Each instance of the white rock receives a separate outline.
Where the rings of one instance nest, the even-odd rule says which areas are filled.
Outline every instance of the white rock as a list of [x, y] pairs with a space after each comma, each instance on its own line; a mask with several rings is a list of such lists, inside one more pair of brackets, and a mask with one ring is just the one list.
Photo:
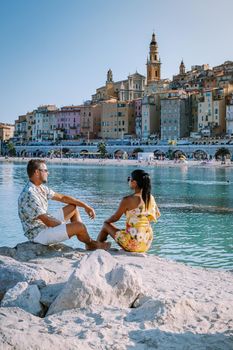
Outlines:
[[26, 282], [19, 282], [12, 288], [8, 290], [3, 299], [1, 303], [1, 306], [6, 307], [18, 307], [32, 314], [37, 316], [41, 314], [42, 310], [42, 307], [40, 303], [40, 299], [41, 295], [37, 285], [30, 285]]
[[48, 314], [56, 313], [67, 309], [78, 308], [84, 308], [91, 305], [97, 305], [125, 307], [130, 307], [138, 297], [142, 290], [142, 286], [141, 279], [135, 271], [129, 267], [119, 264], [116, 259], [111, 256], [108, 252], [102, 250], [98, 250], [83, 257], [78, 266], [71, 275], [67, 283], [60, 294], [52, 304], [49, 310]]
[[[77, 349], [84, 350], [96, 349], [89, 346], [86, 340], [80, 339], [77, 335], [77, 325], [75, 321], [76, 317], [72, 321], [70, 317], [65, 319], [65, 326], [62, 319], [60, 325], [48, 319], [42, 319], [24, 311], [22, 309], [15, 307], [11, 307], [9, 308], [0, 308], [0, 350], [11, 350], [15, 349], [20, 350], [65, 350], [73, 350]], [[72, 333], [67, 337], [66, 330], [70, 330]]]
[[[192, 268], [183, 264], [150, 255], [146, 258], [121, 252], [113, 253], [117, 262], [131, 267], [136, 270], [135, 276], [141, 276], [143, 283], [143, 297], [137, 298], [133, 304], [134, 308], [122, 308], [120, 300], [117, 306], [93, 305], [83, 308], [68, 309], [60, 313], [56, 313], [44, 318], [37, 317], [17, 307], [0, 307], [0, 350], [27, 350], [36, 349], [41, 350], [54, 349], [58, 350], [89, 349], [101, 350], [105, 349], [118, 350], [135, 349], [139, 350], [152, 349], [166, 350], [171, 349], [214, 350], [233, 350], [233, 273], [214, 269]], [[70, 259], [66, 254], [57, 255], [52, 251], [50, 256], [46, 254], [33, 258], [33, 264], [27, 264], [27, 267], [32, 267], [36, 264], [43, 267], [51, 278], [50, 284], [40, 290], [44, 300], [49, 304], [62, 285], [66, 283], [73, 270], [80, 265], [79, 256]], [[84, 265], [83, 278], [85, 278], [85, 270], [87, 266], [88, 280], [92, 278], [99, 288], [100, 280], [103, 284], [104, 279], [100, 279], [99, 274], [105, 271], [107, 278], [111, 275], [112, 264], [111, 260], [103, 259], [102, 264], [107, 262], [109, 266], [100, 266], [100, 260], [88, 267], [90, 256]]]
[[56, 298], [60, 293], [64, 287], [65, 285], [65, 283], [56, 283], [54, 284], [50, 284], [45, 287], [41, 289], [41, 297], [40, 302], [47, 307], [49, 307]]
[[68, 255], [72, 255], [74, 253], [74, 249], [61, 243], [47, 246], [27, 241], [19, 244], [15, 247], [14, 248], [4, 247], [0, 247], [0, 255], [9, 256], [17, 260], [23, 261], [27, 261], [39, 257], [43, 257], [47, 256], [51, 257], [60, 256], [64, 256], [68, 257]]
[[0, 294], [4, 294], [6, 291], [14, 286], [19, 282], [26, 282], [36, 284], [40, 287], [44, 286], [50, 281], [50, 277], [48, 272], [43, 268], [35, 264], [29, 263], [25, 263], [19, 262], [9, 257], [4, 256], [0, 256]]

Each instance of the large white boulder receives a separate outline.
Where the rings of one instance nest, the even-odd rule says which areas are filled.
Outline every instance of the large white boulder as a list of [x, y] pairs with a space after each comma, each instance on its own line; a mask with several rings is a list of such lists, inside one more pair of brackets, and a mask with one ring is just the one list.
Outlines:
[[3, 295], [6, 291], [14, 286], [19, 282], [27, 282], [30, 284], [36, 284], [40, 287], [45, 286], [50, 280], [50, 275], [48, 271], [41, 267], [35, 264], [29, 263], [23, 263], [6, 256], [0, 256], [0, 295]]
[[97, 250], [82, 258], [78, 266], [71, 275], [66, 285], [50, 307], [47, 315], [59, 312], [67, 309], [78, 308], [84, 308], [93, 305], [98, 305], [124, 307], [131, 307], [134, 302], [142, 291], [142, 283], [140, 278], [136, 271], [127, 266], [118, 263], [116, 259], [112, 257], [109, 253], [103, 250]]
[[3, 307], [18, 307], [32, 314], [37, 316], [41, 315], [42, 310], [42, 306], [40, 302], [41, 293], [40, 292], [37, 286], [38, 285], [30, 285], [26, 282], [19, 282], [12, 288], [8, 290], [3, 299], [1, 303], [2, 308]]

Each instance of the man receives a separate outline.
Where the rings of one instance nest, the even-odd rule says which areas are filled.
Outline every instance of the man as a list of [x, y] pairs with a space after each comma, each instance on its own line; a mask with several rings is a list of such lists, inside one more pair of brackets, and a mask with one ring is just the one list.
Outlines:
[[[75, 236], [82, 242], [85, 243], [86, 249], [90, 250], [99, 249], [108, 249], [111, 245], [104, 243], [98, 242], [91, 239], [84, 224], [83, 224], [77, 207], [82, 207], [92, 220], [95, 218], [95, 210], [85, 203], [73, 197], [55, 192], [43, 184], [47, 182], [49, 172], [44, 160], [37, 159], [35, 160], [29, 160], [27, 167], [27, 172], [29, 179], [18, 199], [18, 211], [25, 235], [30, 241], [47, 245], [60, 242]], [[67, 204], [55, 215], [48, 214], [48, 199], [55, 200]]]

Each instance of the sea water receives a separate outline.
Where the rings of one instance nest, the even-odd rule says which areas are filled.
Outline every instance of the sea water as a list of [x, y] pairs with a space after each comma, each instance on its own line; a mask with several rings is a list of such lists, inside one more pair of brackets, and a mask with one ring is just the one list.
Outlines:
[[[161, 212], [161, 217], [157, 224], [153, 224], [154, 234], [154, 240], [149, 253], [196, 266], [215, 268], [233, 269], [233, 170], [229, 167], [190, 167], [184, 165], [179, 167], [169, 166], [151, 166], [143, 167], [151, 174], [152, 184], [152, 190]], [[72, 195], [87, 203], [95, 209], [97, 218], [93, 221], [89, 219], [85, 212], [81, 209], [81, 214], [91, 236], [96, 238], [104, 220], [114, 213], [119, 204], [122, 197], [131, 193], [126, 179], [137, 166], [124, 166], [61, 164], [48, 164], [50, 174], [48, 184], [54, 191]], [[13, 247], [17, 244], [26, 240], [17, 214], [17, 199], [24, 185], [27, 181], [26, 163], [1, 162], [0, 167], [0, 246], [4, 245]], [[50, 201], [49, 208], [51, 213], [61, 207], [61, 203]], [[84, 247], [77, 239], [73, 238], [65, 243], [75, 247]], [[116, 225], [123, 229], [125, 221], [123, 217]]]

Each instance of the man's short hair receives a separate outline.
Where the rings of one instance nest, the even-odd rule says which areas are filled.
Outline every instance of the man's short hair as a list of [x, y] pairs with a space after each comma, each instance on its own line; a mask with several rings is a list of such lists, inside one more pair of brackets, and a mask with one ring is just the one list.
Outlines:
[[31, 178], [37, 169], [39, 169], [41, 164], [45, 164], [45, 161], [41, 159], [32, 159], [28, 162], [27, 167], [27, 173], [29, 178]]

